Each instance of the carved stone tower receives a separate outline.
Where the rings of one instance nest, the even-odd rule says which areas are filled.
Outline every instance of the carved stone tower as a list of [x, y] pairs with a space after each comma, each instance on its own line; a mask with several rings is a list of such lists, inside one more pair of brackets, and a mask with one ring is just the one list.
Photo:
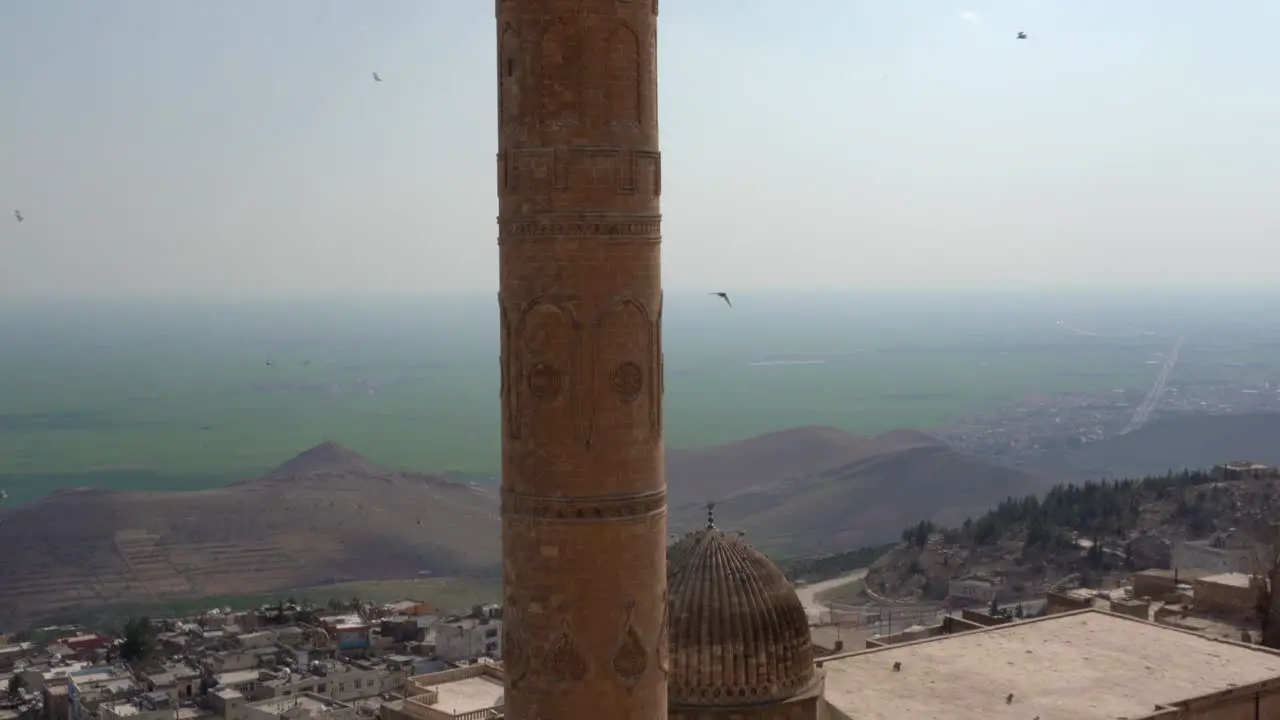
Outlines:
[[656, 720], [667, 716], [666, 490], [663, 440], [659, 194], [661, 189], [656, 90], [657, 0], [497, 0], [499, 115], [498, 163], [502, 403], [505, 703], [508, 720]]

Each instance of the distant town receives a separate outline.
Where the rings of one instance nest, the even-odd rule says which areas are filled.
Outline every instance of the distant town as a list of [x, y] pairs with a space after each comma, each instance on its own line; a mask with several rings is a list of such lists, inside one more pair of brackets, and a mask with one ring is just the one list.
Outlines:
[[1223, 415], [1280, 412], [1280, 384], [1230, 379], [1218, 366], [1209, 378], [1203, 373], [1173, 372], [1178, 360], [1178, 352], [1168, 352], [1153, 386], [1144, 390], [1107, 389], [1027, 397], [995, 413], [970, 418], [956, 426], [930, 432], [956, 447], [985, 456], [1001, 458], [1016, 463], [1029, 461], [1056, 449], [1068, 449], [1133, 432], [1153, 421], [1197, 415]]
[[478, 606], [466, 615], [448, 615], [425, 603], [411, 600], [387, 604], [357, 603], [320, 609], [289, 603], [240, 612], [213, 609], [189, 618], [131, 620], [117, 637], [72, 626], [46, 627], [27, 634], [31, 639], [0, 637], [0, 720], [158, 720], [212, 718], [231, 720], [299, 720], [322, 717], [332, 720], [354, 720], [361, 717], [407, 720], [486, 720], [502, 717], [503, 680], [500, 672], [502, 611], [498, 606]]
[[[389, 603], [332, 600], [322, 607], [289, 599], [249, 610], [213, 608], [182, 618], [132, 618], [115, 634], [92, 632], [76, 625], [51, 626], [0, 637], [0, 720], [320, 720], [358, 720], [500, 720], [504, 715], [503, 606], [488, 604], [454, 615], [415, 598]], [[995, 643], [994, 631], [1008, 635], [1007, 642], [1057, 647], [1075, 631], [1117, 636], [1110, 644], [1099, 638], [1079, 647], [1097, 662], [1112, 661], [1109, 649], [1145, 654], [1166, 652], [1170, 642], [1182, 642], [1188, 655], [1176, 667], [1202, 662], [1215, 639], [1249, 647], [1265, 644], [1269, 587], [1277, 569], [1259, 571], [1259, 558], [1274, 558], [1274, 544], [1243, 532], [1219, 533], [1201, 541], [1154, 541], [1137, 550], [1106, 547], [1081, 538], [1074, 542], [1079, 556], [1123, 555], [1125, 566], [1142, 568], [1095, 578], [1078, 573], [1032, 591], [1016, 573], [962, 571], [958, 561], [940, 603], [881, 595], [867, 588], [868, 603], [857, 605], [825, 599], [842, 584], [867, 577], [865, 569], [815, 583], [796, 582], [796, 595], [808, 615], [814, 661], [829, 670], [827, 696], [832, 707], [841, 707], [841, 673], [865, 673], [867, 653], [895, 650], [892, 672], [929, 662], [910, 650], [925, 642]], [[1280, 471], [1255, 463], [1227, 463], [1213, 470], [1219, 484], [1278, 482]], [[941, 533], [923, 532], [919, 549], [943, 558], [955, 555]], [[894, 692], [869, 692], [856, 702], [893, 703]], [[1170, 631], [1202, 637], [1205, 645], [1188, 645]], [[1150, 629], [1105, 619], [1118, 616], [1145, 621]], [[1246, 678], [1249, 665], [1232, 666], [1229, 677]], [[1259, 655], [1259, 662], [1280, 662], [1280, 656]], [[1229, 647], [1243, 661], [1249, 656]]]

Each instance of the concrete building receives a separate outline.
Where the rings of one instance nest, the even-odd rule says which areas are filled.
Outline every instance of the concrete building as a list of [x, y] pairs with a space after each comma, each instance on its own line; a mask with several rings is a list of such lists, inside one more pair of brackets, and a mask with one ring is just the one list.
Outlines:
[[149, 692], [163, 692], [169, 695], [172, 703], [177, 704], [194, 697], [199, 689], [201, 673], [199, 669], [186, 662], [170, 662], [157, 664], [143, 669], [139, 675]]
[[77, 670], [68, 674], [67, 679], [70, 715], [73, 720], [77, 720], [98, 714], [99, 707], [106, 703], [113, 703], [134, 698], [142, 693], [142, 689], [125, 670], [112, 666], [95, 666]]
[[357, 720], [357, 711], [353, 706], [311, 693], [284, 698], [277, 698], [246, 703], [241, 707], [239, 720]]
[[6, 671], [12, 669], [15, 664], [35, 655], [40, 649], [32, 643], [27, 642], [4, 645], [0, 645], [0, 670]]
[[256, 669], [244, 669], [221, 672], [214, 675], [215, 685], [219, 690], [228, 690], [237, 692], [247, 697], [253, 695], [260, 683], [264, 681], [264, 673]]
[[968, 575], [950, 580], [948, 586], [949, 600], [954, 604], [962, 603], [983, 604], [989, 604], [996, 596], [1000, 586], [994, 578], [978, 575]]
[[172, 702], [170, 696], [162, 691], [142, 694], [131, 700], [114, 703], [104, 703], [99, 709], [99, 720], [172, 720], [179, 706]]
[[1090, 590], [1071, 589], [1059, 591], [1050, 590], [1045, 592], [1045, 601], [1043, 614], [1047, 616], [1087, 609], [1094, 607], [1099, 601]]
[[501, 637], [502, 621], [485, 618], [468, 617], [449, 622], [443, 622], [435, 625], [436, 649], [436, 656], [444, 662], [455, 663], [482, 656], [487, 656], [498, 660], [502, 659]]
[[191, 706], [173, 707], [162, 709], [151, 709], [128, 703], [121, 703], [114, 706], [104, 706], [99, 710], [101, 720], [214, 720], [217, 716], [212, 711]]
[[946, 718], [950, 720], [1110, 720], [1225, 720], [1280, 717], [1280, 653], [1254, 646], [1219, 640], [1108, 612], [1089, 609], [857, 653], [821, 661], [826, 674], [826, 711], [830, 720], [897, 720], [901, 718]]
[[1195, 580], [1215, 574], [1213, 571], [1187, 568], [1167, 569], [1149, 569], [1134, 573], [1132, 580], [1132, 590], [1134, 598], [1146, 598], [1154, 600], [1174, 600], [1179, 593], [1188, 591]]
[[1252, 461], [1233, 461], [1214, 467], [1211, 472], [1211, 476], [1220, 481], [1234, 481], [1252, 479], [1272, 479], [1280, 477], [1280, 470], [1270, 466]]
[[401, 664], [384, 664], [358, 660], [340, 661], [329, 660], [312, 662], [307, 666], [296, 670], [262, 671], [257, 674], [257, 680], [247, 689], [241, 686], [235, 688], [253, 700], [294, 696], [311, 693], [341, 702], [348, 702], [400, 689], [408, 676]]
[[[663, 447], [660, 243], [660, 163], [657, 108], [657, 0], [498, 0], [496, 7], [499, 150], [497, 159], [502, 431], [502, 505], [507, 713], [512, 720], [597, 718], [655, 720], [666, 716], [666, 682], [658, 660], [665, 637], [666, 490]], [[640, 637], [645, 661], [623, 662], [616, 654]]]
[[414, 600], [406, 600], [397, 602], [390, 603], [385, 606], [387, 616], [395, 616], [399, 615], [408, 616], [422, 616], [438, 614], [438, 610], [433, 606], [425, 602]]
[[372, 635], [373, 625], [355, 612], [343, 615], [323, 617], [319, 619], [322, 627], [326, 630], [336, 644], [337, 648], [345, 653], [359, 653], [369, 649], [372, 642]]

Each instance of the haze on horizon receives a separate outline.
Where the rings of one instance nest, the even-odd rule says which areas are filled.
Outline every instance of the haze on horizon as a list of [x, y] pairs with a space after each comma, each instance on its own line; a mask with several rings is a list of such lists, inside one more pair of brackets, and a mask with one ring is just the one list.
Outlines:
[[[1176, 286], [1267, 283], [1280, 259], [1280, 205], [1273, 200], [1280, 183], [1280, 46], [1273, 41], [1280, 5], [1247, 1], [1065, 0], [885, 3], [821, 0], [784, 6], [759, 0], [664, 2], [660, 35], [665, 279], [669, 289], [741, 290], [866, 288]], [[0, 295], [107, 293], [407, 292], [492, 290], [497, 287], [493, 3], [434, 0], [218, 2], [42, 0], [0, 4], [0, 206]]]

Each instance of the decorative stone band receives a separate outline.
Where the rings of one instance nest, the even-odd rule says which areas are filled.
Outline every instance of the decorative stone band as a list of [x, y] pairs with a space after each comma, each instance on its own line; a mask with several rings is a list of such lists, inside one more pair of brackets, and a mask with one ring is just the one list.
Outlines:
[[590, 238], [661, 241], [661, 217], [615, 217], [583, 219], [534, 219], [505, 222], [500, 229], [499, 243], [509, 240], [522, 241], [557, 238]]
[[509, 490], [502, 490], [501, 512], [503, 516], [576, 523], [596, 523], [645, 518], [666, 512], [667, 494], [664, 490], [640, 494], [608, 497], [578, 498], [549, 497], [520, 494]]

